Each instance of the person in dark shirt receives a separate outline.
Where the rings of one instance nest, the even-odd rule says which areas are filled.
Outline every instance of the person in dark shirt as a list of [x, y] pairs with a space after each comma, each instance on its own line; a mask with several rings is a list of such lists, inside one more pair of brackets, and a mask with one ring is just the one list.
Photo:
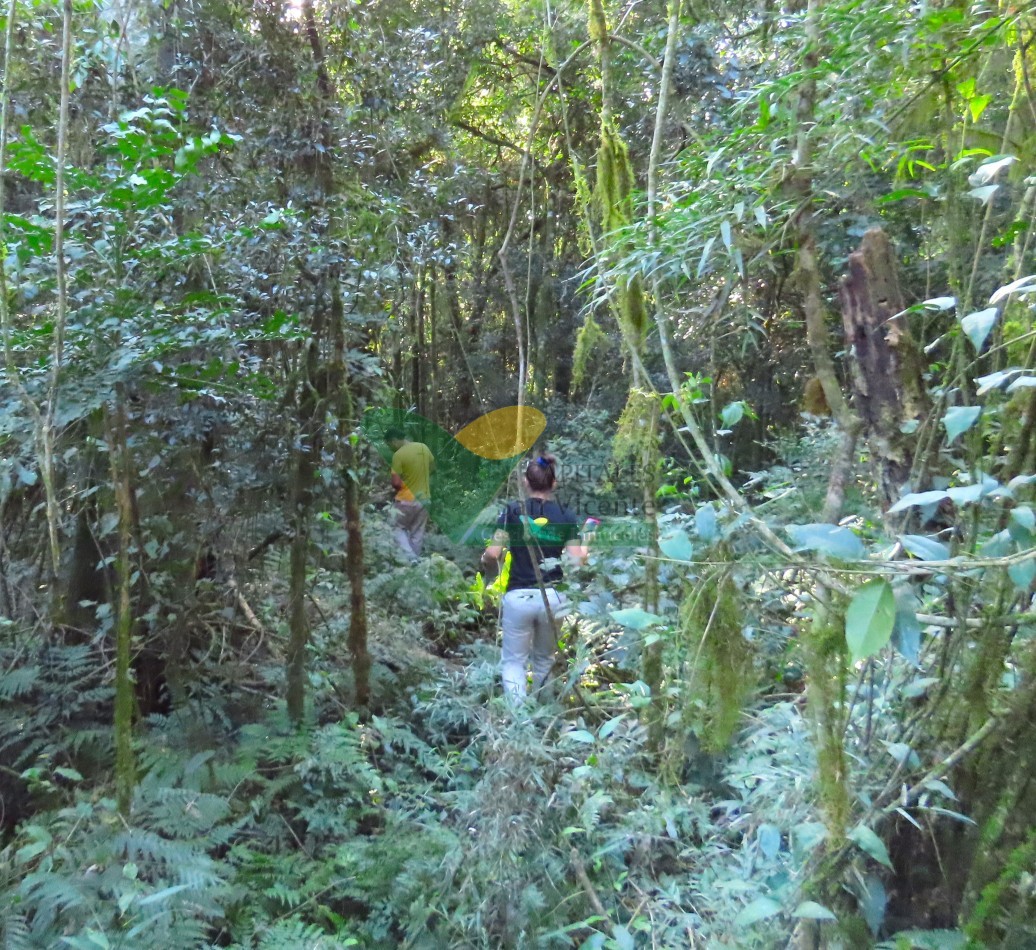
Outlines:
[[563, 578], [562, 555], [577, 563], [585, 562], [588, 551], [580, 541], [577, 516], [553, 499], [556, 482], [556, 461], [553, 455], [543, 455], [527, 463], [522, 477], [526, 498], [509, 502], [498, 519], [496, 533], [483, 555], [483, 561], [499, 564], [506, 547], [511, 551], [511, 564], [507, 590], [503, 598], [501, 623], [503, 636], [501, 671], [505, 694], [517, 703], [526, 697], [526, 667], [531, 659], [533, 688], [538, 691], [550, 674], [556, 650], [556, 632], [553, 620], [565, 605], [565, 597], [552, 586]]

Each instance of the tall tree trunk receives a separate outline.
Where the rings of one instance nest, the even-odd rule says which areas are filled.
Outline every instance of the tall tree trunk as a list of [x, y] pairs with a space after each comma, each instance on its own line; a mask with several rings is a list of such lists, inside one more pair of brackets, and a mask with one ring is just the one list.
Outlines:
[[362, 531], [360, 487], [357, 472], [358, 461], [353, 430], [357, 420], [353, 384], [347, 369], [345, 348], [345, 313], [339, 284], [336, 278], [332, 284], [332, 341], [333, 351], [328, 383], [328, 396], [338, 408], [339, 431], [342, 437], [343, 466], [345, 479], [344, 505], [347, 536], [346, 567], [350, 590], [350, 616], [348, 645], [352, 658], [356, 706], [365, 711], [370, 703], [370, 677], [371, 659], [368, 647], [368, 634], [364, 582], [365, 567]]
[[416, 273], [413, 294], [413, 307], [411, 315], [410, 329], [411, 351], [410, 358], [411, 384], [410, 403], [417, 407], [418, 411], [422, 412], [422, 382], [421, 361], [423, 357], [423, 319], [422, 315], [423, 301], [423, 268], [419, 267]]
[[[350, 590], [350, 619], [348, 644], [352, 659], [356, 704], [363, 711], [369, 706], [371, 657], [369, 651], [364, 582], [365, 565], [361, 518], [360, 493], [355, 467], [357, 462], [355, 444], [347, 434], [344, 457], [346, 470], [345, 505], [347, 536], [347, 572]], [[353, 416], [353, 402], [350, 395], [347, 404], [347, 419]]]
[[[55, 280], [56, 284], [55, 314], [47, 391], [42, 410], [23, 394], [23, 401], [28, 403], [35, 423], [37, 448], [45, 494], [50, 573], [51, 617], [55, 624], [62, 620], [64, 600], [59, 582], [61, 554], [60, 541], [60, 510], [57, 498], [55, 467], [55, 431], [68, 308], [67, 276], [64, 252], [65, 182], [65, 166], [67, 157], [71, 71], [70, 67], [72, 40], [72, 0], [63, 0], [62, 50], [59, 107], [55, 161], [54, 242]], [[10, 68], [10, 41], [14, 7], [13, 3], [9, 12], [6, 68]], [[8, 352], [8, 364], [14, 365], [10, 355], [9, 320], [5, 320], [5, 348]], [[4, 97], [6, 106], [8, 95], [5, 83]], [[6, 137], [6, 115], [3, 132]], [[6, 298], [7, 289], [1, 288]]]
[[308, 345], [299, 386], [298, 437], [290, 500], [290, 515], [294, 533], [290, 552], [289, 607], [289, 644], [287, 654], [287, 708], [289, 717], [296, 725], [304, 719], [306, 657], [309, 639], [309, 623], [306, 608], [308, 558], [312, 499], [316, 468], [322, 445], [322, 414], [324, 410], [327, 379], [320, 380], [319, 356], [327, 319], [319, 298], [315, 306], [311, 339]]
[[[327, 315], [322, 293], [322, 276], [313, 276], [315, 300], [309, 342], [304, 357], [299, 381], [297, 446], [294, 471], [289, 500], [289, 518], [294, 530], [290, 553], [288, 608], [289, 624], [289, 641], [286, 659], [286, 697], [288, 716], [294, 724], [301, 724], [305, 713], [307, 652], [310, 630], [306, 607], [308, 560], [313, 487], [322, 445], [322, 425], [328, 379], [320, 373], [321, 348], [324, 344]], [[316, 74], [319, 113], [314, 117], [321, 146], [307, 161], [315, 207], [319, 208], [333, 191], [333, 143], [331, 115], [335, 89], [327, 70], [323, 48], [317, 27], [312, 0], [302, 0], [302, 19]]]
[[439, 310], [436, 278], [433, 270], [428, 283], [429, 289], [428, 317], [429, 337], [429, 355], [426, 379], [427, 402], [426, 406], [428, 416], [433, 419], [438, 419], [438, 355], [437, 346], [438, 342], [436, 330], [439, 314]]
[[290, 506], [294, 533], [290, 551], [290, 567], [288, 605], [289, 639], [287, 654], [287, 710], [290, 720], [298, 725], [304, 719], [305, 699], [306, 657], [309, 638], [309, 623], [306, 608], [307, 574], [311, 500], [316, 458], [313, 397], [309, 396], [310, 407], [300, 420], [298, 440], [292, 484]]
[[[649, 415], [645, 422], [649, 432], [641, 451], [642, 485], [644, 517], [649, 532], [648, 557], [645, 563], [644, 604], [646, 611], [657, 612], [659, 604], [659, 559], [657, 513], [658, 472], [660, 463], [660, 454], [658, 442], [659, 402], [655, 397], [645, 397], [650, 400]], [[663, 671], [663, 641], [659, 639], [645, 647], [642, 663], [642, 675], [651, 692], [651, 702], [647, 712], [649, 746], [656, 752], [662, 748], [665, 730], [666, 703], [662, 693]]]
[[117, 599], [115, 630], [116, 634], [116, 660], [114, 716], [115, 774], [117, 806], [120, 814], [125, 818], [129, 816], [136, 777], [132, 743], [132, 724], [134, 701], [134, 690], [131, 668], [132, 639], [134, 622], [131, 598], [130, 552], [133, 532], [135, 506], [130, 478], [130, 458], [128, 446], [128, 423], [125, 410], [125, 399], [121, 385], [117, 388], [114, 410], [109, 409], [107, 415], [107, 438], [110, 467], [118, 517], [118, 551], [116, 561]]

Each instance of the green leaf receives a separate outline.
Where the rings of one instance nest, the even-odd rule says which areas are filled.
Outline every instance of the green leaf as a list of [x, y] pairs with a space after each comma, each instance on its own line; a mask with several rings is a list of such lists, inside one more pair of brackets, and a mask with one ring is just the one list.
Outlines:
[[888, 509], [890, 514], [899, 512], [915, 506], [923, 506], [934, 505], [949, 497], [948, 490], [933, 490], [924, 492], [907, 494]]
[[638, 607], [609, 611], [613, 620], [626, 628], [634, 630], [641, 630], [655, 624], [662, 623], [664, 618]]
[[21, 864], [26, 863], [47, 849], [49, 845], [49, 840], [37, 840], [19, 848], [15, 855], [15, 864]]
[[984, 344], [995, 324], [999, 311], [998, 307], [991, 307], [964, 316], [961, 320], [961, 327], [977, 351], [981, 351]]
[[908, 584], [895, 588], [896, 604], [896, 612], [892, 638], [893, 643], [898, 652], [912, 665], [916, 667], [919, 665], [921, 627], [917, 617], [917, 598]]
[[903, 687], [903, 695], [908, 698], [916, 698], [925, 695], [930, 687], [938, 683], [940, 679], [933, 677], [926, 677], [910, 682]]
[[994, 479], [984, 475], [981, 481], [973, 484], [958, 486], [948, 489], [947, 494], [950, 500], [959, 505], [969, 504], [978, 502], [994, 490], [999, 487], [999, 483]]
[[968, 106], [972, 121], [977, 123], [979, 119], [991, 100], [991, 96], [988, 94], [972, 97], [968, 102]]
[[[982, 163], [968, 178], [968, 182], [973, 186], [978, 186], [986, 184], [992, 181], [1000, 171], [1017, 161], [1016, 156], [1004, 156], [997, 158], [992, 158]], [[977, 97], [988, 104], [989, 96]]]
[[844, 560], [855, 560], [864, 556], [864, 548], [862, 542], [852, 531], [845, 527], [824, 523], [813, 523], [800, 525], [787, 525], [785, 529], [799, 550], [810, 550]]
[[886, 748], [888, 752], [899, 764], [916, 768], [920, 764], [918, 756], [907, 743], [885, 742]]
[[634, 950], [635, 944], [634, 938], [628, 929], [624, 926], [620, 925], [616, 925], [613, 929], [612, 936], [619, 950]]
[[739, 927], [745, 927], [773, 916], [781, 911], [781, 905], [773, 899], [765, 897], [760, 897], [749, 904], [740, 911], [735, 918], [734, 924]]
[[184, 891], [192, 886], [185, 883], [168, 887], [147, 896], [139, 901], [139, 906], [145, 906], [154, 903], [160, 902], [175, 894]]
[[1023, 371], [1017, 368], [1014, 368], [996, 372], [983, 376], [975, 378], [974, 381], [978, 387], [976, 394], [980, 396], [985, 394], [991, 390], [997, 388], [1004, 382]]
[[940, 780], [935, 778], [924, 781], [924, 787], [938, 792], [951, 800], [957, 801], [957, 797], [950, 787]]
[[805, 822], [793, 828], [791, 832], [791, 840], [794, 853], [798, 857], [805, 857], [827, 838], [827, 828], [822, 822]]
[[1012, 393], [1023, 388], [1036, 388], [1036, 377], [1023, 375], [1016, 378], [1012, 382], [1007, 388], [1007, 392]]
[[928, 299], [922, 302], [921, 306], [926, 309], [930, 309], [942, 311], [953, 309], [957, 302], [955, 297], [951, 296], [942, 296]]
[[595, 741], [593, 734], [585, 730], [572, 730], [563, 734], [563, 739], [586, 744], [593, 744]]
[[977, 421], [982, 411], [980, 406], [957, 406], [949, 409], [942, 420], [947, 432], [947, 443], [952, 444], [958, 436], [972, 427]]
[[884, 921], [888, 899], [885, 889], [878, 875], [874, 873], [867, 873], [860, 883], [861, 890], [857, 893], [860, 909], [866, 923], [872, 934], [876, 936], [880, 930]]
[[[47, 849], [52, 842], [52, 836], [45, 828], [35, 825], [28, 825], [23, 828], [24, 833], [28, 835], [33, 840], [18, 850], [15, 855], [16, 864], [24, 864]], [[21, 776], [25, 778], [25, 772]]]
[[718, 524], [715, 510], [710, 503], [705, 503], [695, 512], [695, 524], [697, 535], [702, 541], [709, 542], [715, 540], [718, 534]]
[[912, 555], [920, 560], [935, 561], [947, 560], [951, 557], [949, 547], [942, 543], [926, 536], [910, 535], [903, 535], [899, 538], [905, 550]]
[[711, 251], [715, 241], [715, 235], [706, 241], [704, 246], [697, 270], [696, 278], [700, 278], [704, 273], [706, 269]]
[[875, 578], [862, 585], [853, 597], [847, 609], [845, 619], [846, 639], [854, 661], [864, 660], [888, 644], [894, 626], [896, 611], [895, 595], [889, 583], [882, 578]]
[[743, 401], [737, 401], [731, 403], [724, 407], [720, 414], [721, 420], [725, 427], [731, 428], [739, 422], [745, 416], [745, 407]]
[[849, 833], [848, 838], [875, 860], [892, 870], [893, 868], [886, 846], [873, 830], [863, 825], [858, 825]]
[[987, 204], [998, 189], [1000, 185], [993, 184], [971, 189], [969, 192], [970, 195], [980, 201], [983, 205]]
[[827, 908], [820, 904], [813, 901], [804, 901], [793, 911], [792, 916], [798, 918], [803, 918], [817, 920], [837, 920], [835, 914]]
[[728, 220], [724, 219], [720, 224], [721, 238], [728, 252], [731, 248], [732, 244], [731, 226]]
[[877, 203], [890, 203], [910, 198], [927, 199], [933, 197], [925, 191], [913, 188], [901, 188], [893, 191], [879, 198]]
[[766, 858], [771, 858], [775, 857], [779, 853], [782, 839], [780, 830], [776, 826], [765, 823], [760, 825], [757, 831], [757, 836], [760, 849]]
[[1030, 559], [1012, 564], [1008, 567], [1007, 572], [1010, 579], [1015, 586], [1020, 592], [1025, 593], [1030, 591], [1036, 578], [1036, 562]]
[[1009, 284], [1002, 286], [992, 294], [989, 300], [990, 304], [997, 304], [1001, 300], [1015, 293], [1030, 293], [1036, 290], [1036, 275], [1029, 275], [1010, 282]]
[[665, 557], [679, 561], [690, 561], [693, 555], [693, 545], [686, 531], [682, 529], [678, 529], [658, 538], [659, 549]]
[[1022, 545], [1027, 546], [1031, 544], [1033, 534], [1036, 530], [1036, 513], [1028, 506], [1022, 505], [1011, 509], [1007, 527], [1011, 534], [1012, 538]]

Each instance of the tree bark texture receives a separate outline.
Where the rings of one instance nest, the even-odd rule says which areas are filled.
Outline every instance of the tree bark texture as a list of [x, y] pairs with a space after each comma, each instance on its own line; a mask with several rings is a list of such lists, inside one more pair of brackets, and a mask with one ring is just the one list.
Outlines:
[[114, 412], [109, 411], [107, 440], [118, 518], [118, 552], [116, 563], [118, 599], [116, 611], [116, 658], [114, 716], [115, 776], [118, 813], [125, 818], [129, 816], [136, 776], [132, 744], [132, 724], [134, 701], [134, 688], [131, 669], [132, 638], [134, 622], [131, 600], [131, 578], [130, 551], [132, 540], [134, 501], [129, 474], [130, 462], [127, 438], [128, 423], [126, 417], [122, 387], [117, 391]]
[[287, 684], [286, 695], [288, 716], [297, 725], [303, 721], [305, 704], [306, 660], [310, 629], [306, 608], [308, 553], [313, 490], [316, 470], [322, 447], [321, 413], [324, 404], [319, 390], [327, 386], [319, 381], [318, 344], [325, 330], [324, 314], [318, 305], [312, 324], [313, 339], [307, 350], [304, 374], [301, 385], [295, 467], [290, 500], [291, 518], [294, 534], [290, 554], [290, 569], [288, 602], [289, 640], [286, 672]]
[[344, 506], [347, 536], [346, 549], [346, 569], [350, 590], [350, 615], [348, 645], [352, 659], [356, 706], [364, 711], [369, 706], [371, 658], [368, 645], [368, 631], [364, 583], [365, 567], [362, 531], [360, 487], [357, 474], [359, 462], [352, 430], [356, 423], [356, 404], [346, 360], [345, 315], [341, 291], [336, 277], [331, 286], [331, 304], [333, 357], [328, 382], [328, 397], [337, 405], [345, 474]]
[[306, 655], [309, 638], [309, 624], [305, 603], [311, 493], [315, 470], [314, 459], [316, 452], [312, 443], [314, 436], [311, 426], [303, 424], [299, 437], [291, 498], [292, 519], [294, 535], [290, 551], [290, 569], [288, 602], [289, 640], [287, 655], [287, 711], [292, 722], [298, 724], [303, 721], [305, 704]]
[[914, 458], [914, 437], [903, 430], [907, 423], [923, 419], [929, 408], [921, 375], [922, 357], [901, 312], [905, 309], [899, 286], [891, 242], [881, 228], [872, 228], [865, 233], [858, 249], [849, 256], [849, 272], [841, 281], [840, 295], [845, 336], [850, 351], [854, 405], [863, 425], [863, 433], [874, 460], [884, 509], [890, 507], [900, 496], [902, 487], [909, 480]]

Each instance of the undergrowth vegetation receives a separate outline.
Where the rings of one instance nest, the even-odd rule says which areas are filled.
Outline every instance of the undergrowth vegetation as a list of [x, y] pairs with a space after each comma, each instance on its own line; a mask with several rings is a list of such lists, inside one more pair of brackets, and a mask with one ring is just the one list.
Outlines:
[[[310, 580], [317, 626], [310, 656], [311, 715], [299, 730], [279, 699], [286, 628], [277, 616], [278, 584], [257, 604], [270, 638], [255, 649], [249, 683], [238, 683], [212, 650], [196, 654], [191, 696], [142, 723], [136, 738], [139, 778], [128, 818], [105, 793], [114, 750], [104, 718], [111, 699], [110, 674], [95, 664], [96, 646], [54, 645], [5, 657], [3, 730], [7, 789], [20, 788], [22, 820], [3, 850], [4, 946], [136, 946], [145, 937], [154, 947], [493, 947], [774, 946], [809, 923], [843, 946], [871, 945], [913, 918], [887, 889], [890, 874], [905, 872], [922, 828], [933, 841], [974, 820], [924, 742], [944, 679], [947, 583], [929, 570], [912, 584], [891, 644], [854, 668], [847, 665], [845, 630], [827, 618], [845, 611], [846, 597], [831, 593], [819, 614], [814, 565], [772, 562], [742, 517], [704, 501], [693, 515], [673, 504], [661, 515], [664, 597], [658, 615], [639, 607], [644, 559], [633, 550], [603, 549], [567, 585], [582, 607], [564, 623], [562, 662], [546, 702], [512, 710], [499, 695], [493, 609], [475, 610], [462, 572], [437, 553], [415, 566], [379, 567], [371, 578], [374, 709], [363, 720], [351, 709], [351, 675], [341, 656], [347, 596], [339, 574], [318, 567]], [[981, 895], [972, 927], [988, 929], [993, 899], [1001, 914], [1024, 905], [1026, 838]], [[808, 510], [811, 487], [778, 468], [756, 476], [776, 518]], [[653, 743], [645, 718], [654, 698], [639, 674], [642, 650], [663, 643], [664, 742]], [[1026, 674], [1019, 668], [987, 711], [945, 710], [965, 738], [984, 715], [1010, 717]], [[880, 529], [862, 521], [806, 541], [836, 554], [830, 572], [845, 568], [836, 544], [882, 543]], [[944, 928], [887, 946], [955, 946], [961, 932]], [[1014, 810], [1000, 806], [982, 834], [1014, 836]], [[807, 471], [826, 441], [816, 433], [797, 447]], [[371, 511], [369, 541], [376, 551], [385, 514]], [[973, 669], [972, 647], [948, 661]], [[974, 571], [963, 579], [972, 597], [982, 597]]]

